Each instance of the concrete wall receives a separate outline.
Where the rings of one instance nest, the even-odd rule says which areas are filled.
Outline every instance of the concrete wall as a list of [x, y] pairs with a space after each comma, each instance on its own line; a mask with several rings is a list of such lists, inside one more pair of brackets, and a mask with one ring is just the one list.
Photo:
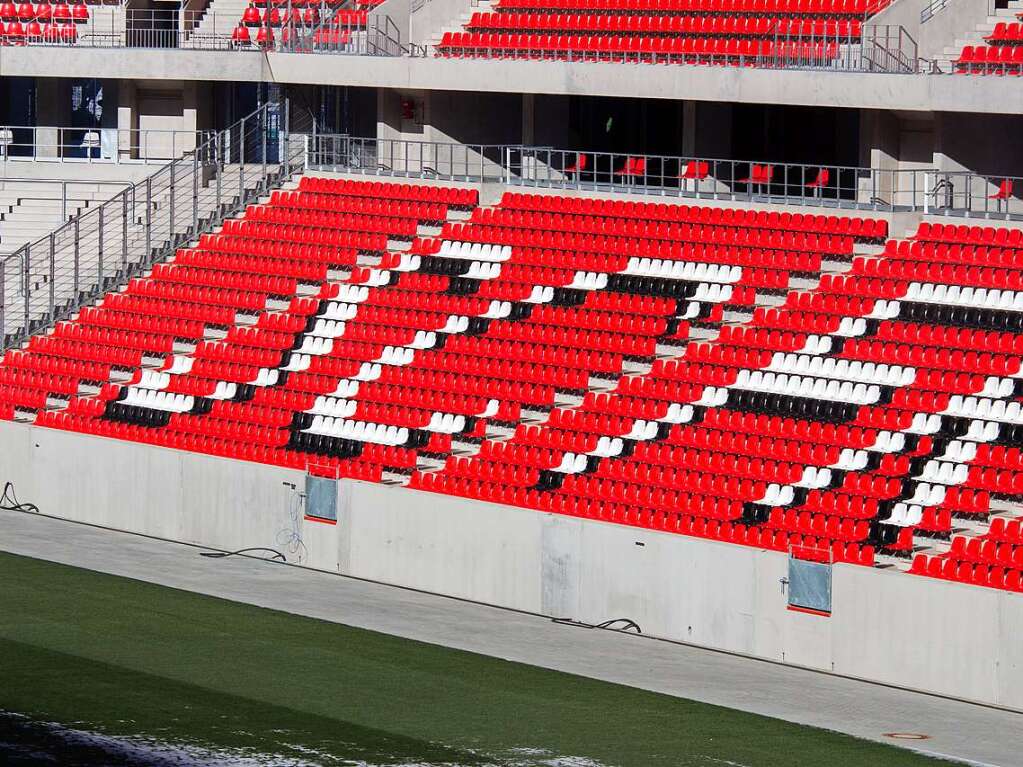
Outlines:
[[142, 81], [124, 80], [118, 90], [119, 100], [117, 107], [118, 151], [121, 159], [164, 158], [170, 160], [196, 148], [195, 131], [203, 127], [210, 114], [208, 98], [209, 88], [207, 84], [194, 81]]
[[[520, 144], [523, 136], [523, 98], [517, 94], [462, 93], [447, 91], [429, 91], [406, 89], [378, 89], [377, 94], [377, 140], [423, 142], [419, 145], [403, 147], [380, 143], [381, 163], [395, 170], [418, 173], [425, 166], [443, 175], [480, 175], [481, 171], [491, 175], [500, 175], [500, 154], [496, 151], [482, 153], [465, 145], [482, 144]], [[403, 103], [411, 107], [411, 119], [402, 107]], [[454, 146], [434, 147], [435, 143]]]
[[[422, 45], [431, 44], [433, 37], [445, 29], [459, 30], [461, 26], [459, 22], [462, 15], [472, 12], [473, 8], [471, 0], [427, 0], [409, 14], [409, 38], [412, 42]], [[388, 0], [388, 3], [395, 2], [403, 2], [407, 0]]]
[[436, 58], [366, 57], [311, 54], [170, 50], [63, 48], [27, 46], [5, 48], [0, 56], [0, 76], [74, 77], [85, 71], [101, 77], [129, 79], [161, 79], [339, 85], [375, 87], [648, 98], [721, 102], [738, 102], [887, 109], [897, 104], [903, 110], [978, 112], [1008, 114], [1023, 112], [1023, 91], [1015, 78], [853, 73], [830, 73], [695, 66], [674, 66], [496, 60], [465, 61]]
[[953, 46], [956, 39], [965, 38], [975, 31], [976, 26], [986, 20], [992, 0], [954, 0], [923, 24], [919, 23], [921, 11], [928, 5], [927, 0], [899, 0], [869, 20], [869, 24], [902, 26], [918, 44], [918, 57], [930, 60], [942, 54], [945, 48]]
[[33, 500], [44, 512], [69, 519], [185, 542], [232, 549], [250, 546], [274, 546], [291, 528], [290, 514], [295, 494], [284, 483], [291, 482], [301, 490], [305, 477], [299, 472], [168, 449], [153, 448], [99, 437], [6, 423], [0, 425], [0, 477], [13, 482], [20, 498]]
[[594, 622], [625, 617], [635, 620], [647, 634], [870, 680], [1023, 710], [1023, 596], [846, 564], [833, 568], [833, 615], [826, 617], [790, 611], [780, 582], [787, 574], [787, 558], [780, 553], [381, 485], [344, 480], [338, 484], [338, 524], [302, 519], [298, 496], [305, 480], [301, 472], [11, 423], [0, 423], [0, 482], [12, 480], [20, 500], [36, 503], [45, 514], [228, 550], [265, 545], [286, 551], [291, 561], [324, 570], [542, 614]]

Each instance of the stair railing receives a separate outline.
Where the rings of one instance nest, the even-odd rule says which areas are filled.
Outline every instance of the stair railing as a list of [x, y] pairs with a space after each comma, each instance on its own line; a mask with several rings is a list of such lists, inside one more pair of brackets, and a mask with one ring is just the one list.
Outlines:
[[74, 314], [83, 304], [124, 283], [250, 203], [303, 167], [302, 148], [273, 120], [272, 104], [265, 104], [257, 110], [96, 207], [89, 208], [45, 236], [0, 259], [0, 352], [25, 341], [32, 334]]

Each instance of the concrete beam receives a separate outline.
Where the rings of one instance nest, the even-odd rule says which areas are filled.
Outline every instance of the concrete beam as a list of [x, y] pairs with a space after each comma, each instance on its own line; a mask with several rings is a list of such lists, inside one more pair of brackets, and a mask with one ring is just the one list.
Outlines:
[[467, 61], [431, 58], [393, 58], [311, 54], [131, 49], [48, 48], [27, 46], [0, 49], [0, 76], [72, 77], [84, 71], [110, 78], [245, 81], [409, 89], [651, 98], [713, 102], [752, 103], [883, 109], [896, 105], [906, 111], [1023, 114], [1023, 90], [1015, 78], [994, 76], [900, 75], [657, 65], [486, 60]]
[[201, 51], [182, 49], [146, 49], [22, 46], [15, 53], [13, 47], [0, 47], [0, 77], [28, 76], [54, 78], [62, 77], [77, 78], [84, 72], [99, 78], [149, 80], [237, 81], [257, 82], [270, 80], [265, 54], [254, 51]]

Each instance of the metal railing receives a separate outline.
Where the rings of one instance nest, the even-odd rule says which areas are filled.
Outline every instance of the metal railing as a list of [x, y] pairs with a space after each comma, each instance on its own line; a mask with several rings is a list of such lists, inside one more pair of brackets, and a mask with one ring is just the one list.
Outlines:
[[[923, 8], [920, 13], [920, 24], [926, 23], [943, 10], [950, 5], [953, 0], [930, 0]], [[993, 15], [996, 7], [996, 0], [987, 0], [988, 16]]]
[[331, 17], [329, 9], [317, 24], [298, 23], [293, 12], [284, 17], [291, 19], [283, 25], [275, 50], [297, 53], [323, 53], [399, 57], [408, 52], [401, 39], [401, 31], [389, 16], [381, 14], [366, 14], [365, 22], [349, 20], [346, 16], [339, 21]]
[[[418, 46], [403, 41], [400, 29], [388, 15], [336, 9], [331, 3], [319, 0], [319, 4], [270, 4], [265, 8], [250, 7], [245, 15], [185, 10], [117, 9], [100, 12], [78, 31], [74, 40], [52, 40], [43, 35], [24, 39], [29, 44], [75, 45], [89, 47], [273, 51], [381, 56], [472, 56], [589, 62], [728, 65], [778, 69], [805, 69], [866, 72], [904, 73], [917, 71], [917, 42], [900, 26], [862, 24], [858, 33], [836, 26], [836, 34], [822, 34], [779, 23], [771, 34], [755, 39], [717, 41], [683, 37], [587, 37], [583, 30], [558, 35], [522, 34], [489, 34], [484, 43], [471, 48]], [[461, 40], [468, 33], [455, 33]]]
[[343, 135], [306, 135], [307, 167], [319, 170], [393, 177], [409, 177], [526, 187], [775, 204], [827, 208], [837, 208], [1023, 220], [1023, 179], [992, 178], [964, 171], [944, 171], [933, 168], [907, 170], [830, 165], [794, 164], [661, 155], [583, 152], [531, 146], [464, 144], [361, 138]]
[[0, 259], [0, 350], [22, 342], [32, 333], [74, 313], [83, 304], [145, 270], [226, 217], [236, 213], [303, 166], [304, 144], [294, 142], [287, 132], [278, 132], [269, 106], [263, 107], [138, 183], [132, 185], [100, 205], [86, 210], [44, 237]]
[[335, 135], [291, 134], [277, 131], [271, 110], [266, 106], [105, 202], [76, 216], [53, 232], [0, 260], [0, 322], [2, 349], [21, 342], [30, 334], [72, 314], [82, 305], [146, 269], [304, 168], [370, 175], [498, 184], [521, 188], [568, 189], [659, 197], [791, 205], [1023, 221], [1023, 179], [995, 179], [964, 171], [876, 169], [572, 151], [516, 145], [483, 145], [368, 139]]
[[336, 4], [319, 0], [319, 4], [309, 3], [298, 6], [269, 4], [269, 9], [251, 7], [245, 16], [240, 12], [227, 14], [192, 10], [120, 9], [99, 12], [70, 39], [52, 38], [43, 34], [24, 37], [25, 44], [109, 48], [278, 51], [384, 56], [399, 56], [403, 53], [399, 28], [386, 15], [337, 10]]
[[358, 138], [345, 135], [314, 134], [306, 136], [307, 165], [312, 168], [378, 175], [433, 178], [439, 180], [474, 182], [495, 181], [510, 184], [518, 183], [523, 153], [527, 148], [517, 145], [489, 145]]
[[197, 131], [162, 129], [85, 128], [53, 126], [0, 126], [0, 161], [15, 160], [102, 163], [126, 161], [148, 162], [173, 160], [209, 139], [212, 131]]

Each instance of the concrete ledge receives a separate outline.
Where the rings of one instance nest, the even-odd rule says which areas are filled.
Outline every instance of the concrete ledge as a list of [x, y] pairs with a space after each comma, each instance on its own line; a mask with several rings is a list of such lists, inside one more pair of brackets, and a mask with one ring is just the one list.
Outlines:
[[0, 76], [74, 77], [86, 70], [96, 77], [214, 81], [265, 81], [286, 84], [320, 84], [432, 90], [653, 98], [662, 99], [887, 109], [896, 104], [905, 111], [1001, 113], [1023, 113], [1023, 91], [1016, 77], [986, 77], [836, 73], [664, 65], [367, 57], [340, 55], [146, 49], [51, 48], [26, 46], [0, 48]]
[[23, 46], [19, 47], [5, 46], [0, 49], [0, 77], [24, 76], [47, 77], [80, 77], [84, 71], [93, 77], [150, 80], [239, 81], [260, 82], [269, 80], [265, 54], [255, 51], [202, 51], [182, 49], [127, 49], [111, 48]]

